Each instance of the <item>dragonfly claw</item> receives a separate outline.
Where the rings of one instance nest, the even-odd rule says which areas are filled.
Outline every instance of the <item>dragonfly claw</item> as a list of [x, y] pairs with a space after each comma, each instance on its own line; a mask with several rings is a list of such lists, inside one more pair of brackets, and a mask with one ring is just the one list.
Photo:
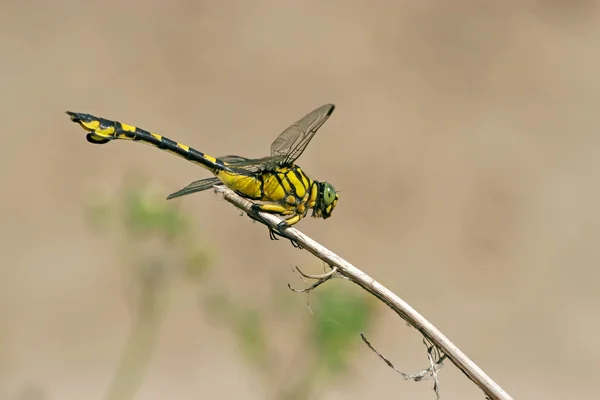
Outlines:
[[271, 240], [279, 240], [278, 236], [286, 238], [291, 242], [293, 246], [297, 248], [302, 249], [302, 247], [298, 244], [294, 238], [285, 233], [285, 228], [289, 225], [284, 221], [279, 222], [276, 228], [272, 228], [265, 219], [261, 217], [260, 213], [260, 205], [254, 204], [251, 208], [253, 212], [248, 214], [249, 217], [267, 226], [269, 230], [269, 235]]
[[285, 222], [287, 221], [282, 221], [278, 223], [277, 227], [280, 231], [287, 227], [289, 225]]

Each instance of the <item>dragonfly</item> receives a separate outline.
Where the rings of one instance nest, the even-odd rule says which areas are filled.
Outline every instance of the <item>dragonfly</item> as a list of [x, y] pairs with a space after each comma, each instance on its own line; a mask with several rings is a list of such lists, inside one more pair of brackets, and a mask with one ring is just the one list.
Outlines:
[[[262, 158], [250, 158], [234, 155], [214, 157], [201, 152], [191, 147], [158, 134], [147, 131], [136, 126], [94, 116], [89, 114], [66, 111], [72, 121], [79, 124], [87, 133], [86, 138], [90, 144], [104, 144], [117, 139], [137, 141], [163, 150], [185, 159], [210, 171], [214, 176], [195, 181], [168, 196], [168, 200], [206, 190], [218, 185], [224, 185], [239, 195], [252, 201], [253, 215], [247, 214], [252, 218], [262, 222], [268, 226], [271, 239], [277, 239], [277, 235], [287, 237], [296, 246], [295, 241], [284, 232], [286, 228], [296, 224], [312, 210], [312, 217], [326, 219], [330, 217], [339, 200], [339, 195], [332, 184], [315, 180], [309, 177], [295, 162], [300, 157], [319, 129], [333, 113], [336, 105], [326, 104], [315, 109], [283, 131], [271, 145], [270, 155]], [[259, 212], [278, 215], [282, 220], [275, 230], [260, 216]]]

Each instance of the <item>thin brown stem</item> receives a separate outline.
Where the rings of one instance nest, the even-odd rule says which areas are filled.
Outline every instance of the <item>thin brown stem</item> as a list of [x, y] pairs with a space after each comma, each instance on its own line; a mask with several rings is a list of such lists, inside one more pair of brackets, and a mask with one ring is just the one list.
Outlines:
[[[480, 368], [471, 360], [455, 345], [433, 325], [401, 298], [361, 270], [293, 227], [285, 228], [285, 234], [303, 248], [332, 267], [336, 269], [336, 274], [350, 280], [376, 297], [394, 311], [411, 326], [417, 329], [420, 333], [437, 347], [472, 381], [492, 400], [513, 400], [510, 396]], [[225, 200], [247, 213], [252, 213], [252, 202], [239, 196], [229, 189], [222, 186], [216, 186], [215, 191], [221, 193]], [[273, 215], [265, 213], [260, 213], [261, 221], [271, 228], [276, 228], [281, 219]]]

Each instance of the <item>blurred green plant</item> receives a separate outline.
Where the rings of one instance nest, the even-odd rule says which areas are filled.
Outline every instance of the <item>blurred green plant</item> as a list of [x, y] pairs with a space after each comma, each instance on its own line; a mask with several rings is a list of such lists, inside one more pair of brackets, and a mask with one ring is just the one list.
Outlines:
[[[270, 316], [263, 308], [251, 308], [247, 303], [237, 304], [219, 292], [206, 298], [205, 309], [208, 313], [230, 328], [247, 363], [263, 375], [267, 392], [272, 392], [271, 399], [302, 399], [313, 398], [329, 384], [349, 371], [350, 360], [358, 345], [362, 346], [360, 334], [371, 326], [376, 316], [376, 302], [373, 297], [356, 288], [350, 288], [343, 282], [331, 281], [309, 294], [310, 308], [305, 301], [305, 297], [291, 291], [276, 294], [272, 299], [273, 302], [287, 304], [285, 308], [277, 308], [275, 314]], [[274, 320], [280, 321], [285, 318], [289, 319], [289, 331], [284, 334], [296, 350], [288, 369], [280, 367], [287, 362], [279, 358], [277, 346], [273, 344], [276, 335], [283, 334], [272, 330]], [[304, 329], [296, 329], [289, 315], [296, 315], [301, 318]], [[303, 315], [302, 310], [310, 312]]]
[[368, 328], [374, 316], [374, 302], [361, 291], [344, 291], [331, 281], [329, 285], [324, 286], [322, 290], [315, 291], [315, 302], [321, 311], [316, 313], [310, 338], [318, 355], [317, 362], [320, 371], [328, 375], [334, 375], [344, 372], [348, 367], [350, 351], [359, 341], [359, 335]]
[[93, 227], [98, 230], [104, 230], [118, 223], [125, 228], [128, 236], [139, 238], [155, 235], [171, 240], [189, 233], [190, 227], [185, 218], [172, 204], [154, 196], [150, 190], [136, 187], [130, 187], [123, 190], [117, 198], [111, 200], [105, 199], [95, 199], [89, 206], [87, 212]]
[[[302, 399], [313, 398], [327, 387], [333, 379], [349, 373], [352, 353], [361, 342], [359, 334], [372, 324], [375, 316], [375, 303], [372, 297], [340, 281], [331, 281], [309, 294], [311, 308], [307, 307], [306, 297], [288, 290], [282, 282], [270, 293], [272, 308], [253, 306], [249, 301], [235, 302], [209, 273], [215, 257], [213, 252], [201, 245], [190, 221], [170, 202], [146, 188], [130, 185], [111, 201], [95, 201], [88, 206], [88, 215], [91, 226], [95, 231], [114, 239], [119, 246], [137, 288], [136, 304], [132, 331], [109, 390], [108, 399], [129, 399], [134, 397], [149, 363], [161, 322], [167, 309], [169, 278], [176, 274], [201, 286], [201, 311], [230, 331], [243, 358], [250, 368], [262, 380], [267, 397], [275, 399]], [[275, 343], [282, 333], [272, 328], [285, 320], [283, 330], [293, 354], [282, 354]]]
[[134, 286], [127, 295], [134, 301], [133, 323], [129, 338], [108, 390], [107, 399], [132, 399], [143, 380], [143, 376], [152, 356], [162, 321], [167, 310], [170, 277], [177, 274], [182, 275], [187, 281], [201, 282], [207, 274], [212, 261], [212, 253], [196, 243], [192, 227], [181, 212], [171, 203], [156, 195], [150, 189], [137, 186], [130, 186], [120, 192], [118, 196], [110, 201], [95, 199], [87, 209], [88, 222], [95, 231], [115, 239], [126, 265]]

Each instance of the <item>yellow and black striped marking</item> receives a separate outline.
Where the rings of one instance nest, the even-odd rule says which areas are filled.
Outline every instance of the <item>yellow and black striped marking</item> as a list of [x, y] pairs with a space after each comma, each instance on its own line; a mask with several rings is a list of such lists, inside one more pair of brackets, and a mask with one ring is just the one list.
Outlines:
[[137, 127], [119, 122], [96, 117], [90, 114], [76, 113], [67, 111], [67, 114], [71, 117], [72, 121], [79, 123], [85, 130], [89, 132], [86, 136], [87, 141], [93, 144], [106, 144], [112, 140], [119, 139], [138, 141], [158, 148], [179, 156], [205, 168], [213, 172], [227, 169], [222, 161], [198, 151], [186, 145], [177, 142], [158, 134], [149, 132]]
[[213, 157], [180, 143], [155, 133], [149, 132], [138, 127], [82, 113], [67, 112], [72, 121], [76, 122], [87, 132], [86, 141], [95, 144], [105, 144], [116, 139], [138, 141], [176, 155], [210, 171], [216, 177], [199, 180], [170, 195], [169, 199], [205, 190], [216, 184], [222, 183], [240, 195], [249, 199], [266, 202], [252, 206], [254, 210], [277, 214], [285, 218], [280, 225], [280, 229], [295, 224], [307, 215], [309, 209], [313, 210], [313, 217], [328, 218], [337, 204], [338, 195], [331, 184], [310, 179], [294, 162], [302, 153], [318, 129], [333, 112], [334, 105], [325, 105], [313, 111], [284, 131], [272, 145], [272, 156], [261, 159], [250, 159], [238, 156]]

